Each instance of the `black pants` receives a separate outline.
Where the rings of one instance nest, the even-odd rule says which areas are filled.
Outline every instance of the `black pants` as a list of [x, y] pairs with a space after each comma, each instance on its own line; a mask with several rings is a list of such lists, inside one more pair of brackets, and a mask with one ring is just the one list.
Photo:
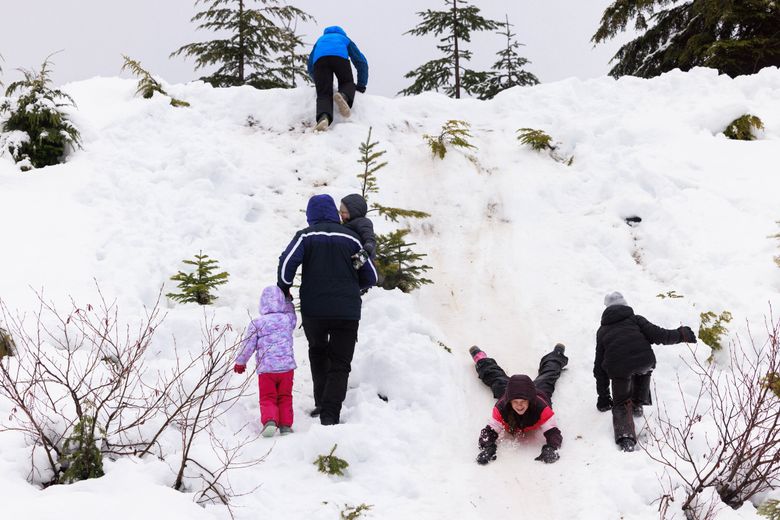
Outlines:
[[316, 61], [313, 67], [313, 76], [317, 95], [316, 110], [316, 121], [324, 114], [328, 117], [329, 122], [333, 122], [333, 76], [336, 76], [338, 83], [338, 90], [344, 97], [351, 108], [354, 100], [356, 89], [353, 77], [351, 64], [348, 59], [336, 56], [323, 56]]
[[305, 334], [309, 344], [309, 357], [311, 368], [315, 406], [321, 407], [321, 421], [338, 422], [342, 405], [346, 395], [348, 380], [357, 337], [359, 320], [317, 319], [303, 317], [302, 321]]
[[[539, 367], [537, 376], [534, 380], [535, 387], [547, 396], [549, 405], [552, 405], [551, 399], [556, 383], [568, 361], [566, 356], [553, 351], [542, 357]], [[493, 358], [484, 358], [476, 363], [476, 370], [479, 378], [492, 390], [494, 396], [497, 400], [502, 397], [509, 379], [506, 373], [496, 362]]]
[[611, 378], [613, 402], [612, 412], [614, 433], [616, 442], [623, 438], [629, 438], [636, 441], [636, 435], [633, 414], [633, 407], [652, 404], [650, 386], [652, 371], [648, 371], [641, 374], [635, 374], [627, 378]]

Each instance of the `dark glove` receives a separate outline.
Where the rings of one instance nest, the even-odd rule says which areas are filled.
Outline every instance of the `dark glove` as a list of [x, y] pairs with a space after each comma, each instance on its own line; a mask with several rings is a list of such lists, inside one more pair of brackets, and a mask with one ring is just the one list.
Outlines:
[[489, 426], [486, 426], [481, 430], [479, 439], [478, 444], [480, 448], [485, 448], [491, 446], [495, 446], [496, 441], [498, 438], [499, 434]]
[[365, 249], [361, 248], [358, 252], [352, 255], [352, 265], [355, 270], [359, 270], [365, 263], [368, 260], [369, 256]]
[[598, 397], [596, 406], [599, 412], [606, 412], [611, 410], [613, 405], [613, 400], [612, 402], [611, 396], [608, 395], [604, 396], [600, 396]]
[[364, 85], [357, 85], [356, 88], [357, 91], [361, 93], [365, 93], [366, 90], [366, 86]]
[[233, 371], [238, 374], [243, 374], [245, 370], [246, 366], [244, 365], [239, 364], [235, 364]]
[[491, 461], [496, 459], [497, 446], [495, 444], [482, 448], [476, 459], [479, 464], [484, 465]]
[[550, 445], [545, 444], [542, 449], [541, 454], [533, 460], [541, 461], [548, 464], [553, 463], [559, 459], [559, 455], [554, 447]]
[[683, 326], [678, 329], [679, 333], [680, 331], [682, 341], [686, 343], [697, 343], [697, 339], [696, 336], [690, 327]]

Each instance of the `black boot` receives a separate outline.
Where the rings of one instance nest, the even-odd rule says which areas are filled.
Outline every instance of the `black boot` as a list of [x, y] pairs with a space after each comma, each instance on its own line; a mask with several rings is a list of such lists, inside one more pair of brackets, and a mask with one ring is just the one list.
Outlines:
[[633, 438], [628, 437], [624, 437], [619, 439], [617, 443], [622, 452], [633, 452], [635, 448], [636, 442]]
[[322, 408], [319, 406], [315, 406], [309, 413], [310, 416], [313, 417], [317, 417], [321, 414]]

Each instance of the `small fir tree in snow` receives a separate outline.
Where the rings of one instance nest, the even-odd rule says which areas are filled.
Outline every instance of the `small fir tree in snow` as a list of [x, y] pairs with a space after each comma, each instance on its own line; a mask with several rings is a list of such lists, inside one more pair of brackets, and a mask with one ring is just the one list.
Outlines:
[[344, 476], [344, 471], [349, 466], [348, 462], [334, 455], [337, 445], [335, 443], [333, 447], [328, 455], [319, 455], [313, 464], [317, 466], [318, 471], [331, 475]]
[[[417, 36], [424, 36], [430, 34], [441, 37], [437, 46], [443, 56], [422, 65], [404, 76], [405, 78], [414, 79], [414, 83], [398, 93], [406, 95], [413, 95], [428, 91], [443, 91], [449, 96], [459, 99], [466, 86], [478, 83], [472, 76], [478, 72], [465, 68], [464, 63], [472, 58], [472, 53], [464, 48], [464, 43], [470, 43], [472, 33], [497, 29], [501, 23], [481, 17], [479, 8], [468, 4], [465, 0], [444, 0], [448, 10], [438, 11], [428, 10], [416, 13], [423, 19], [419, 25], [405, 33]], [[465, 83], [464, 78], [470, 78]]]
[[[780, 255], [774, 257], [774, 260], [778, 267], [780, 267]], [[776, 239], [780, 240], [780, 233], [777, 234], [772, 236], [772, 238], [776, 238]], [[777, 224], [780, 224], [780, 221], [778, 221]]]
[[[428, 265], [415, 265], [425, 254], [415, 253], [410, 249], [415, 243], [407, 243], [403, 239], [411, 230], [405, 229], [377, 236], [376, 259], [375, 266], [379, 275], [381, 287], [388, 290], [400, 288], [404, 293], [431, 281], [418, 276], [431, 269]], [[361, 183], [361, 194], [368, 203], [369, 194], [377, 194], [379, 190], [375, 173], [389, 164], [379, 161], [387, 151], [377, 149], [378, 141], [372, 141], [372, 127], [369, 131], [366, 141], [360, 144], [359, 148], [361, 156], [357, 162], [363, 166], [363, 171], [357, 175]], [[372, 203], [370, 211], [375, 211], [388, 220], [396, 223], [401, 218], [412, 218], [417, 219], [430, 217], [428, 213], [420, 211], [393, 207]], [[399, 275], [399, 266], [403, 266], [403, 275]], [[405, 232], [400, 237], [396, 236], [401, 231]]]
[[517, 131], [518, 135], [518, 139], [521, 143], [530, 147], [535, 151], [547, 151], [552, 158], [557, 161], [565, 164], [571, 166], [574, 160], [574, 156], [567, 159], [558, 154], [558, 145], [554, 144], [551, 136], [542, 130], [529, 128], [522, 128]]
[[769, 520], [780, 520], [780, 500], [768, 500], [757, 508], [757, 513], [765, 517]]
[[[290, 87], [285, 66], [280, 69], [274, 65], [279, 54], [290, 55], [290, 47], [295, 47], [300, 40], [291, 34], [287, 24], [297, 20], [309, 20], [313, 18], [300, 9], [290, 5], [282, 5], [276, 0], [196, 0], [196, 4], [207, 4], [206, 9], [196, 14], [191, 20], [198, 23], [198, 28], [216, 32], [220, 37], [214, 40], [187, 44], [172, 53], [171, 57], [182, 55], [195, 58], [196, 69], [217, 66], [217, 70], [201, 79], [216, 87], [248, 85], [261, 89]], [[259, 4], [258, 9], [250, 7]]]
[[3, 132], [13, 133], [5, 139], [5, 147], [23, 171], [58, 164], [64, 161], [67, 151], [80, 145], [80, 133], [69, 120], [64, 108], [75, 106], [73, 99], [67, 94], [51, 87], [50, 64], [48, 57], [43, 63], [39, 71], [23, 70], [24, 79], [10, 84], [6, 91], [7, 98], [0, 106], [0, 113], [9, 114], [3, 125]]
[[166, 296], [179, 303], [197, 303], [201, 305], [209, 305], [217, 299], [216, 295], [212, 294], [212, 290], [228, 282], [229, 273], [223, 272], [214, 273], [219, 268], [217, 260], [211, 259], [201, 252], [195, 256], [193, 260], [183, 260], [184, 263], [195, 267], [195, 272], [187, 273], [180, 271], [170, 279], [179, 282], [177, 287], [182, 291], [178, 293], [168, 293]]
[[14, 340], [10, 333], [4, 329], [5, 328], [0, 327], [0, 360], [6, 356], [14, 356], [15, 351], [16, 347]]
[[95, 426], [95, 417], [88, 415], [83, 415], [73, 428], [72, 432], [66, 439], [63, 446], [60, 462], [63, 472], [59, 479], [61, 484], [70, 484], [75, 482], [93, 478], [103, 477], [102, 454], [96, 445], [95, 430], [101, 431]]
[[406, 237], [410, 233], [410, 229], [399, 229], [384, 235], [377, 236], [377, 248], [376, 267], [378, 272], [382, 274], [383, 278], [381, 286], [386, 289], [398, 288], [407, 293], [424, 285], [434, 283], [430, 280], [422, 276], [432, 268], [426, 264], [421, 265], [417, 263], [428, 255], [416, 253], [411, 249], [416, 243], [406, 241]]
[[141, 66], [140, 62], [132, 59], [123, 54], [124, 63], [121, 70], [123, 71], [128, 70], [140, 79], [137, 86], [136, 94], [146, 99], [151, 99], [156, 92], [170, 98], [170, 104], [175, 107], [185, 107], [190, 106], [188, 102], [177, 99], [169, 96], [160, 83], [146, 70]]
[[724, 135], [728, 138], [734, 140], [739, 140], [748, 141], [755, 140], [758, 132], [764, 129], [764, 125], [762, 121], [759, 117], [750, 114], [746, 114], [731, 122], [724, 131]]
[[537, 77], [523, 68], [529, 63], [529, 59], [519, 56], [518, 49], [523, 45], [514, 39], [516, 35], [510, 31], [512, 26], [506, 15], [506, 21], [502, 25], [504, 32], [498, 32], [506, 38], [506, 47], [497, 53], [499, 59], [492, 67], [492, 71], [487, 73], [472, 75], [465, 79], [475, 83], [466, 85], [466, 90], [483, 100], [491, 99], [504, 90], [518, 86], [536, 85], [540, 82]]
[[596, 44], [612, 39], [633, 21], [633, 28], [641, 35], [622, 46], [611, 60], [616, 63], [609, 73], [615, 77], [630, 75], [649, 78], [677, 68], [687, 71], [696, 66], [710, 67], [733, 77], [757, 72], [766, 66], [780, 66], [780, 4], [775, 0], [689, 0], [681, 3], [668, 0], [615, 0], [604, 12], [599, 27], [591, 40]]
[[443, 159], [446, 155], [448, 146], [452, 146], [462, 148], [476, 149], [477, 148], [468, 141], [472, 136], [469, 123], [461, 120], [449, 120], [443, 126], [439, 135], [435, 136], [424, 134], [423, 137], [427, 142], [434, 156]]
[[711, 361], [715, 353], [723, 349], [722, 340], [722, 336], [729, 331], [724, 324], [728, 323], [732, 321], [732, 314], [728, 311], [724, 311], [719, 315], [711, 311], [700, 313], [701, 322], [697, 337], [712, 349], [712, 354], [709, 359]]
[[357, 506], [350, 506], [346, 504], [344, 509], [340, 512], [341, 520], [356, 520], [362, 517], [363, 513], [371, 510], [373, 506], [365, 503], [363, 503]]

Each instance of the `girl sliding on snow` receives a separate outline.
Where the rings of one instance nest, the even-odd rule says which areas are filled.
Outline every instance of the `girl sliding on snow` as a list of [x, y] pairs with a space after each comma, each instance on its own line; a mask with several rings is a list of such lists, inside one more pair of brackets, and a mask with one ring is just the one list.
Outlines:
[[475, 362], [478, 376], [492, 391], [494, 396], [498, 401], [494, 407], [490, 422], [481, 430], [478, 444], [480, 449], [476, 462], [484, 464], [496, 459], [497, 446], [496, 442], [502, 429], [512, 435], [520, 436], [539, 429], [547, 440], [540, 455], [534, 459], [551, 464], [559, 459], [557, 451], [562, 443], [562, 436], [557, 424], [551, 405], [551, 397], [561, 372], [568, 362], [568, 358], [564, 355], [565, 346], [559, 343], [554, 347], [553, 351], [541, 358], [537, 378], [532, 381], [528, 375], [514, 375], [509, 377], [497, 363], [475, 345], [468, 350]]

